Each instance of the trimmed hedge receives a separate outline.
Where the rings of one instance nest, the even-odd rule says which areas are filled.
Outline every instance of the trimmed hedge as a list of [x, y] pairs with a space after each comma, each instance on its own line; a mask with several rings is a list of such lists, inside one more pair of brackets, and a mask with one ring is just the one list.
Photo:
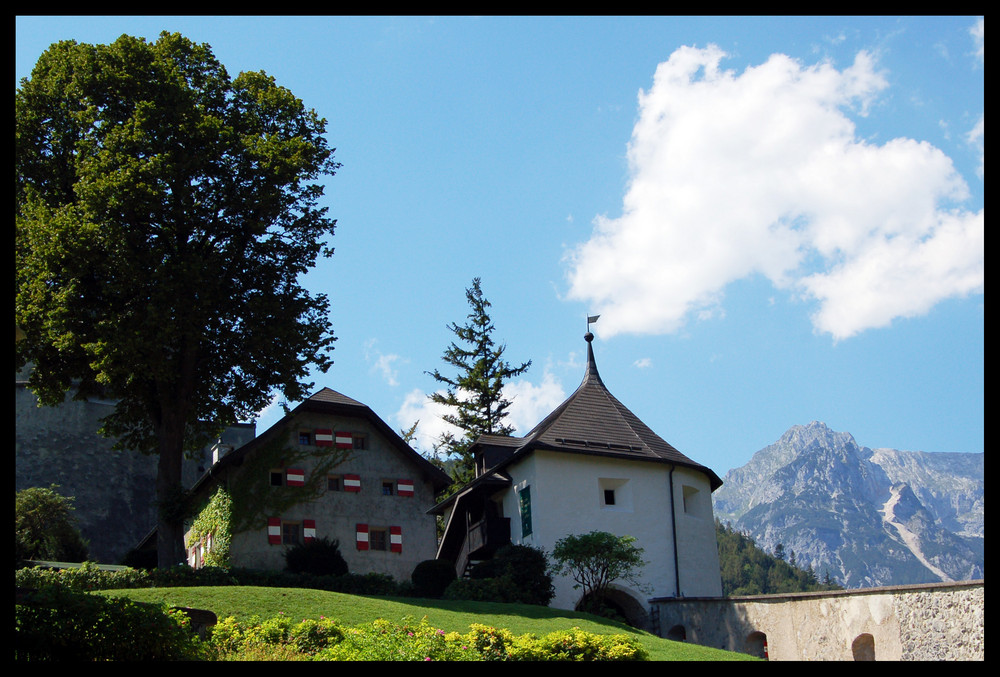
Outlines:
[[190, 621], [184, 612], [169, 609], [165, 606], [141, 603], [124, 598], [108, 598], [76, 592], [57, 586], [50, 586], [43, 589], [19, 592], [15, 605], [15, 661], [98, 661], [189, 660], [204, 659], [207, 655], [205, 647], [190, 629]]
[[242, 623], [229, 616], [214, 626], [209, 643], [221, 659], [244, 659], [248, 657], [279, 657], [285, 660], [300, 659], [326, 661], [641, 661], [649, 657], [636, 639], [624, 634], [604, 635], [585, 632], [577, 628], [549, 633], [540, 637], [532, 634], [514, 635], [507, 630], [474, 624], [467, 633], [449, 632], [430, 626], [425, 618], [416, 624], [409, 618], [398, 624], [381, 619], [351, 628], [329, 619], [307, 620], [295, 623], [284, 617], [262, 620], [256, 619]]
[[210, 567], [195, 570], [187, 566], [148, 570], [127, 568], [113, 571], [99, 569], [95, 563], [85, 562], [80, 568], [48, 569], [39, 566], [15, 570], [15, 585], [27, 588], [39, 588], [55, 585], [78, 591], [155, 587], [182, 587], [235, 585], [250, 586], [304, 588], [363, 595], [401, 596], [412, 590], [412, 586], [398, 584], [392, 577], [385, 574], [347, 574], [340, 576], [318, 576], [312, 574]]

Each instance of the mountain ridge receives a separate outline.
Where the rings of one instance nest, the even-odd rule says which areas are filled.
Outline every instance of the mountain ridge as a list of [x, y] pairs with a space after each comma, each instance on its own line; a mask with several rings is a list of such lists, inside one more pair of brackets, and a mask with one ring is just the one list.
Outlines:
[[747, 464], [729, 471], [713, 497], [716, 518], [751, 536], [763, 548], [771, 552], [780, 543], [786, 551], [794, 552], [800, 566], [811, 566], [818, 575], [829, 573], [840, 585], [851, 588], [983, 578], [984, 572], [984, 454], [917, 452], [860, 446], [850, 433], [833, 431], [819, 420], [807, 424], [792, 426], [777, 441], [756, 452]]

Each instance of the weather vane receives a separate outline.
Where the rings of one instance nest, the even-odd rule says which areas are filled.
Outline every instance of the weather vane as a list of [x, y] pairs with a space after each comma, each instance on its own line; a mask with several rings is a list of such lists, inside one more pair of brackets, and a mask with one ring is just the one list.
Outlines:
[[587, 332], [590, 333], [590, 324], [595, 323], [601, 315], [588, 315], [587, 320]]

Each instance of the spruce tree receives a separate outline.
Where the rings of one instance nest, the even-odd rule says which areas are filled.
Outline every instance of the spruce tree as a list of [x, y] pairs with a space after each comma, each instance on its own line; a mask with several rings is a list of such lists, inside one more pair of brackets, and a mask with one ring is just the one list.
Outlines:
[[461, 437], [445, 434], [435, 447], [437, 452], [454, 459], [454, 463], [441, 466], [448, 468], [457, 488], [474, 478], [474, 459], [470, 453], [470, 447], [481, 434], [510, 435], [514, 429], [504, 422], [511, 402], [504, 397], [502, 391], [507, 381], [526, 372], [531, 364], [530, 360], [514, 367], [503, 359], [506, 344], [496, 345], [492, 337], [495, 327], [487, 310], [492, 306], [482, 291], [481, 279], [476, 277], [465, 293], [470, 309], [466, 324], [450, 323], [449, 328], [458, 339], [457, 343], [453, 341], [442, 356], [443, 361], [456, 370], [455, 376], [446, 376], [436, 369], [428, 374], [445, 386], [445, 392], [435, 392], [430, 399], [449, 408], [450, 412], [443, 416], [443, 420], [462, 431]]

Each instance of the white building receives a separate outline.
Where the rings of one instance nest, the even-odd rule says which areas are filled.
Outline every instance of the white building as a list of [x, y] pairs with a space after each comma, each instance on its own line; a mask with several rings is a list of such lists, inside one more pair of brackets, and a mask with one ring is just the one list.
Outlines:
[[[488, 559], [504, 543], [529, 545], [550, 553], [558, 540], [568, 535], [602, 531], [634, 537], [646, 563], [641, 572], [641, 587], [614, 584], [609, 599], [632, 624], [645, 625], [649, 599], [669, 597], [721, 597], [722, 590], [711, 495], [723, 482], [711, 469], [690, 460], [652, 431], [609, 392], [598, 373], [592, 346], [593, 335], [587, 332], [588, 362], [584, 380], [574, 393], [524, 437], [482, 436], [474, 445], [477, 478], [432, 511], [445, 517], [446, 529], [436, 556], [454, 562], [459, 576], [476, 560]], [[568, 577], [554, 580], [556, 592], [551, 607], [575, 609], [582, 594]]]

